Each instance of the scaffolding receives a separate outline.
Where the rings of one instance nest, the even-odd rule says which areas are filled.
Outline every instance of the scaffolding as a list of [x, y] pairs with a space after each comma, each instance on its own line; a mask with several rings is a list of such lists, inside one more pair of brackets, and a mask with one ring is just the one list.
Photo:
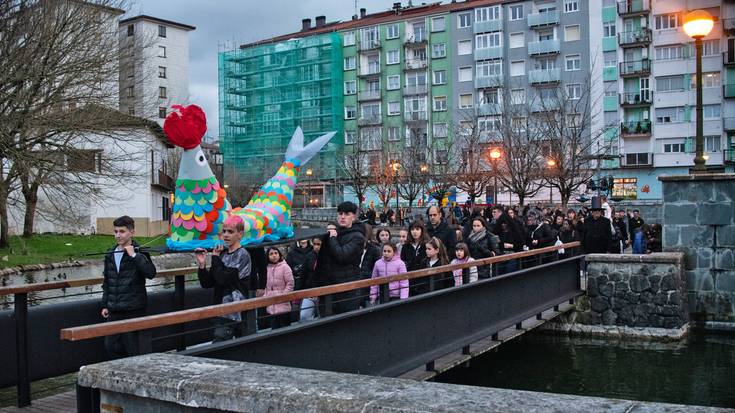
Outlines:
[[241, 182], [227, 182], [248, 186], [261, 184], [276, 171], [283, 159], [287, 145], [296, 127], [301, 126], [307, 143], [326, 132], [337, 131], [337, 136], [307, 165], [314, 173], [313, 180], [337, 182], [340, 177], [338, 160], [342, 157], [343, 139], [343, 84], [341, 35], [330, 33], [219, 52], [219, 83], [220, 143], [227, 175]]

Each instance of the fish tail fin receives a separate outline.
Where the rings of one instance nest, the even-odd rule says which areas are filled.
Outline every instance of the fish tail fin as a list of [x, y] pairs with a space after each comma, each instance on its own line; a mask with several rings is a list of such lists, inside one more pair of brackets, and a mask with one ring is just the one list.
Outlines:
[[337, 132], [330, 132], [319, 137], [312, 142], [305, 146], [304, 145], [304, 136], [301, 128], [297, 127], [287, 148], [285, 156], [286, 160], [297, 160], [300, 166], [304, 165], [318, 153], [331, 139]]

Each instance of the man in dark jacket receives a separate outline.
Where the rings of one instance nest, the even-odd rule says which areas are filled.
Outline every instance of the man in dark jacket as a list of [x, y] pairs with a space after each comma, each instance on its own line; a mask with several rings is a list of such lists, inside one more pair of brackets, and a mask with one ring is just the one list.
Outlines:
[[536, 249], [553, 246], [556, 240], [554, 232], [548, 223], [536, 214], [529, 214], [527, 219], [528, 221], [528, 235], [526, 243], [530, 249]]
[[433, 205], [428, 208], [427, 213], [429, 219], [429, 223], [427, 230], [429, 237], [435, 237], [442, 241], [447, 252], [448, 258], [450, 261], [455, 258], [456, 232], [451, 228], [448, 225], [441, 217], [441, 212], [438, 206]]
[[[613, 225], [616, 230], [613, 238], [614, 246], [614, 253], [623, 253], [625, 249], [629, 243], [629, 236], [627, 230], [627, 226], [625, 222], [625, 211], [619, 210], [614, 213]], [[615, 238], [618, 238], [616, 243]]]
[[[343, 202], [338, 207], [337, 229], [330, 229], [324, 246], [321, 251], [318, 263], [321, 273], [327, 272], [333, 285], [358, 280], [360, 276], [360, 260], [365, 240], [363, 223], [355, 223], [357, 207], [353, 202]], [[354, 290], [336, 294], [333, 299], [333, 313], [337, 314], [357, 309], [359, 304], [359, 290]]]
[[303, 289], [307, 273], [307, 262], [311, 255], [315, 255], [307, 239], [297, 241], [295, 247], [290, 250], [285, 259], [290, 268], [291, 268], [294, 280], [294, 290], [298, 290]]
[[612, 233], [611, 222], [603, 216], [603, 209], [599, 197], [593, 197], [590, 217], [585, 220], [585, 230], [583, 238], [583, 246], [586, 253], [607, 253], [612, 239]]
[[[117, 245], [106, 254], [104, 260], [104, 274], [101, 316], [110, 321], [116, 321], [145, 316], [147, 303], [146, 278], [151, 279], [156, 276], [156, 269], [147, 253], [139, 252], [139, 246], [132, 238], [134, 234], [134, 220], [126, 215], [116, 219], [113, 223], [115, 238]], [[108, 354], [111, 358], [120, 358], [139, 354], [138, 339], [138, 334], [134, 332], [105, 337], [105, 347]]]
[[635, 209], [634, 211], [633, 209], [633, 217], [629, 218], [629, 230], [628, 232], [632, 238], [633, 234], [635, 234], [636, 230], [644, 225], [645, 221], [641, 218], [639, 210]]

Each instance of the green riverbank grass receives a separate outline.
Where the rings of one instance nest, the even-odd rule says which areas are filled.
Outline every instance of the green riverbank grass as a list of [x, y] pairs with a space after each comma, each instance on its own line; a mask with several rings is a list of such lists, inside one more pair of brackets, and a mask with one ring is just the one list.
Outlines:
[[[37, 234], [28, 239], [13, 235], [10, 239], [10, 247], [0, 249], [0, 268], [4, 268], [32, 264], [46, 264], [74, 260], [102, 259], [102, 255], [92, 256], [83, 256], [86, 254], [105, 251], [115, 244], [113, 235], [75, 235], [53, 234]], [[166, 235], [155, 237], [134, 237], [136, 241], [142, 245], [153, 247], [165, 246]]]

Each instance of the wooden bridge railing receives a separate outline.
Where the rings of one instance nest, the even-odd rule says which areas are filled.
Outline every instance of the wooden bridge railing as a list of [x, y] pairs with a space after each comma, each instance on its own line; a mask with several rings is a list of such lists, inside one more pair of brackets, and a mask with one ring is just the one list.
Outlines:
[[381, 293], [384, 297], [389, 292], [387, 288], [390, 282], [422, 278], [444, 273], [450, 273], [454, 270], [480, 266], [531, 257], [538, 257], [540, 263], [542, 255], [562, 249], [577, 249], [580, 245], [579, 241], [558, 246], [554, 246], [482, 259], [461, 264], [448, 265], [404, 273], [388, 277], [369, 279], [291, 292], [274, 296], [257, 298], [223, 304], [214, 305], [130, 319], [62, 329], [60, 335], [62, 340], [76, 341], [112, 335], [180, 324], [224, 315], [239, 312], [248, 312], [253, 314], [259, 308], [290, 301], [314, 297], [329, 296], [338, 293], [375, 286], [383, 286]]

